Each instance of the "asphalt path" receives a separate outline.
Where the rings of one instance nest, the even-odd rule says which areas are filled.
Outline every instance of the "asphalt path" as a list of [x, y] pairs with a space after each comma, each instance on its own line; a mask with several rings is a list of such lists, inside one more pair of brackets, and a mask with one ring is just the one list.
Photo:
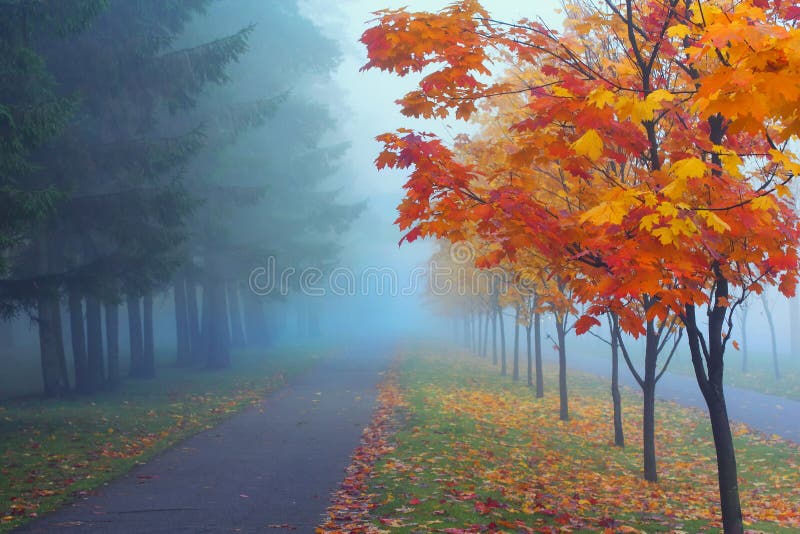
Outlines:
[[[725, 386], [725, 395], [730, 419], [746, 424], [752, 428], [770, 435], [775, 434], [785, 439], [800, 443], [800, 402], [740, 388]], [[656, 387], [656, 398], [707, 411], [707, 407], [694, 377], [687, 376], [666, 372]], [[606, 359], [569, 354], [567, 359], [569, 367], [610, 379], [610, 357]], [[640, 390], [624, 361], [620, 357], [620, 380], [622, 384]]]
[[188, 439], [75, 503], [26, 525], [15, 532], [26, 533], [132, 533], [313, 532], [329, 504], [329, 496], [337, 487], [375, 407], [378, 383], [389, 364], [391, 353], [386, 347], [355, 349], [323, 361], [308, 372], [291, 380], [287, 387], [267, 398], [258, 406], [240, 413], [216, 427]]

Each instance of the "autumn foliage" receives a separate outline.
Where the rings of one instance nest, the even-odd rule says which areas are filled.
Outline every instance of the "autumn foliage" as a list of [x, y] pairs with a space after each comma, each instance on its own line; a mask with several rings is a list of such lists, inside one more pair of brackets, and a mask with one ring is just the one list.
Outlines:
[[[800, 167], [788, 144], [800, 131], [796, 102], [800, 92], [800, 12], [792, 2], [749, 0], [734, 3], [714, 1], [571, 2], [567, 6], [563, 33], [534, 20], [496, 21], [476, 0], [462, 0], [436, 13], [390, 10], [378, 12], [376, 22], [362, 37], [369, 57], [364, 69], [382, 69], [402, 76], [419, 73], [419, 87], [397, 100], [405, 116], [475, 119], [480, 130], [449, 145], [432, 134], [403, 129], [377, 137], [384, 147], [375, 164], [409, 171], [397, 222], [408, 240], [431, 236], [456, 242], [467, 239], [483, 242], [476, 266], [526, 263], [524, 258], [537, 257], [538, 268], [561, 281], [565, 292], [587, 309], [576, 325], [579, 334], [593, 327], [602, 313], [615, 312], [623, 330], [636, 336], [649, 333], [648, 325], [677, 319], [686, 330], [698, 382], [708, 404], [720, 456], [720, 487], [726, 531], [742, 531], [738, 501], [724, 486], [735, 489], [735, 462], [722, 389], [724, 351], [731, 337], [731, 315], [748, 294], [775, 284], [784, 295], [794, 295], [797, 280], [799, 228], [790, 186]], [[707, 330], [697, 321], [698, 308], [709, 315]]]

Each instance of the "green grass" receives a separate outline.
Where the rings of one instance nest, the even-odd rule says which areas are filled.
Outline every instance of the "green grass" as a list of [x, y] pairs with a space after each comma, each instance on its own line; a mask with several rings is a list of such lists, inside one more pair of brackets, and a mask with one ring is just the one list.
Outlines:
[[[396, 435], [397, 449], [377, 463], [369, 490], [375, 493], [374, 526], [394, 532], [526, 532], [569, 527], [574, 532], [597, 532], [610, 525], [651, 532], [718, 532], [715, 463], [708, 424], [702, 413], [662, 402], [657, 409], [657, 422], [660, 482], [654, 485], [641, 480], [640, 397], [633, 391], [624, 392], [624, 412], [627, 447], [622, 450], [611, 445], [609, 384], [588, 375], [572, 373], [570, 383], [572, 416], [570, 422], [559, 422], [554, 369], [546, 369], [547, 398], [536, 400], [527, 386], [510, 382], [479, 362], [411, 357], [402, 365], [401, 383], [409, 409], [402, 428]], [[735, 427], [743, 504], [749, 528], [771, 533], [800, 532], [797, 504], [800, 500], [800, 449], [790, 444], [769, 440], [740, 426]]]
[[87, 397], [58, 400], [29, 399], [3, 402], [0, 407], [0, 532], [6, 532], [38, 515], [57, 508], [81, 494], [95, 488], [188, 436], [213, 426], [226, 417], [258, 401], [266, 393], [282, 385], [287, 377], [307, 369], [319, 356], [317, 350], [294, 349], [280, 352], [252, 352], [235, 354], [233, 369], [214, 372], [196, 369], [158, 368], [158, 379], [141, 381], [125, 380], [118, 390]]

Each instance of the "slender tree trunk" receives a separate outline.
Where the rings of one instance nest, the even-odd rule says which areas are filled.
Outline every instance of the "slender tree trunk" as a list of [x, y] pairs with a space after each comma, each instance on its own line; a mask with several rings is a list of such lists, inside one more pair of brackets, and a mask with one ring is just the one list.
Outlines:
[[655, 441], [655, 396], [657, 361], [657, 349], [658, 339], [653, 319], [647, 322], [646, 334], [645, 367], [642, 387], [643, 391], [643, 441], [644, 463], [644, 479], [651, 482], [657, 482], [657, 467]]
[[619, 324], [618, 315], [611, 313], [609, 319], [612, 358], [611, 389], [613, 408], [614, 445], [620, 447], [625, 447], [624, 432], [622, 420], [621, 395], [619, 385], [619, 345], [618, 347]]
[[261, 297], [250, 291], [245, 291], [242, 296], [247, 345], [250, 347], [267, 347], [269, 339], [268, 332]]
[[463, 342], [466, 349], [471, 349], [471, 338], [472, 334], [470, 326], [469, 313], [465, 313], [463, 317], [464, 329], [464, 340]]
[[507, 375], [506, 341], [504, 325], [503, 312], [502, 308], [498, 308], [499, 331], [500, 343], [501, 373], [502, 377]]
[[527, 385], [532, 388], [534, 384], [533, 369], [533, 362], [532, 339], [532, 324], [530, 320], [529, 320], [525, 327], [526, 335], [527, 371]]
[[154, 333], [153, 312], [153, 298], [151, 294], [148, 294], [143, 297], [143, 346], [142, 369], [144, 378], [154, 378], [156, 374], [155, 363]]
[[187, 305], [186, 280], [182, 275], [178, 274], [175, 278], [173, 286], [173, 296], [175, 317], [176, 333], [176, 365], [180, 367], [188, 367], [191, 363], [191, 348], [188, 306]]
[[541, 314], [537, 312], [534, 315], [534, 343], [535, 357], [536, 379], [536, 398], [543, 398], [544, 394], [543, 375], [542, 347], [541, 338]]
[[569, 420], [568, 392], [567, 387], [567, 379], [566, 356], [565, 344], [566, 340], [566, 327], [565, 322], [566, 318], [562, 315], [556, 314], [556, 326], [558, 342], [559, 368], [559, 414], [560, 420], [565, 421]]
[[105, 307], [106, 337], [108, 368], [108, 389], [115, 389], [119, 384], [120, 380], [119, 357], [119, 308], [116, 303], [106, 302]]
[[69, 391], [69, 384], [66, 379], [63, 367], [63, 343], [60, 314], [60, 306], [56, 294], [41, 293], [37, 300], [37, 321], [40, 350], [44, 396], [50, 398], [62, 396]]
[[134, 378], [144, 378], [146, 377], [143, 359], [143, 334], [142, 329], [141, 298], [129, 295], [126, 301], [128, 320], [130, 355], [129, 377]]
[[477, 355], [478, 349], [478, 340], [479, 330], [478, 326], [479, 324], [477, 311], [471, 310], [470, 313], [471, 347], [471, 352]]
[[204, 298], [203, 319], [203, 337], [207, 344], [208, 353], [205, 366], [211, 369], [220, 369], [230, 367], [230, 333], [228, 323], [228, 308], [226, 294], [225, 283], [221, 275], [221, 269], [216, 258], [210, 257], [208, 263], [207, 280], [203, 291], [208, 297]]
[[513, 368], [512, 377], [513, 381], [519, 381], [520, 377], [519, 352], [519, 332], [520, 328], [519, 321], [520, 309], [519, 304], [516, 308], [515, 322], [514, 333], [514, 345], [513, 364]]
[[483, 338], [483, 342], [481, 350], [481, 357], [485, 359], [488, 355], [488, 340], [489, 332], [490, 314], [491, 316], [490, 310], [487, 309], [484, 314]]
[[[683, 322], [687, 327], [690, 349], [696, 378], [707, 404], [713, 433], [717, 458], [722, 523], [725, 534], [740, 534], [744, 532], [738, 486], [736, 461], [723, 387], [725, 347], [722, 332], [726, 319], [729, 294], [728, 281], [723, 275], [719, 266], [716, 262], [711, 268], [715, 277], [715, 292], [710, 299], [707, 328], [707, 348], [705, 352], [705, 367], [703, 362], [694, 305], [688, 305]], [[721, 144], [725, 132], [724, 121], [722, 115], [714, 115], [708, 119], [710, 140], [715, 145]], [[721, 160], [719, 153], [713, 153], [710, 158], [715, 167], [712, 171], [712, 176], [720, 176]]]
[[187, 314], [189, 333], [189, 358], [192, 364], [199, 364], [205, 360], [205, 352], [202, 340], [200, 312], [198, 304], [198, 286], [192, 278], [187, 277], [186, 285]]
[[476, 326], [475, 324], [476, 331], [477, 343], [475, 352], [479, 357], [481, 354], [482, 344], [482, 334], [483, 312], [479, 311], [476, 316]]
[[87, 296], [86, 303], [87, 347], [88, 373], [92, 391], [97, 391], [103, 389], [106, 381], [105, 376], [105, 367], [102, 334], [102, 314], [100, 301], [95, 296]]
[[498, 319], [497, 307], [493, 307], [492, 312], [492, 364], [496, 366], [498, 363], [497, 336], [497, 317]]
[[[209, 330], [206, 338], [208, 342], [208, 350], [207, 367], [213, 369], [230, 368], [230, 337], [228, 326], [224, 282], [215, 280], [208, 289], [209, 293], [208, 303], [210, 319], [208, 323]], [[204, 308], [204, 316], [206, 311]]]
[[73, 361], [76, 393], [84, 394], [88, 394], [92, 392], [92, 383], [89, 374], [89, 368], [84, 324], [83, 298], [79, 291], [73, 287], [68, 290], [68, 303]]
[[[722, 343], [722, 327], [725, 317], [725, 307], [715, 307], [710, 314], [708, 329], [708, 348], [705, 365], [703, 361], [704, 354], [700, 344], [700, 334], [693, 305], [687, 305], [684, 320], [697, 381], [707, 405], [714, 439], [717, 462], [721, 513], [724, 532], [728, 534], [740, 534], [744, 533], [738, 486], [736, 458], [723, 388], [723, 363], [724, 349]], [[715, 297], [728, 296], [727, 281], [719, 275]], [[709, 371], [706, 376], [706, 365]]]
[[760, 296], [766, 318], [769, 326], [771, 343], [773, 370], [775, 379], [780, 380], [781, 376], [778, 359], [776, 337], [775, 328], [772, 314], [769, 307], [769, 303], [764, 292], [762, 292]]

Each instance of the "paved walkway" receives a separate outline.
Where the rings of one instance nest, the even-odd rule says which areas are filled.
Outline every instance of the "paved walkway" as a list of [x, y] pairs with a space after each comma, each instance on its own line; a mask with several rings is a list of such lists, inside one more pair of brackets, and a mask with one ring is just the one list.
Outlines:
[[313, 532], [329, 503], [329, 496], [342, 479], [352, 453], [359, 443], [362, 429], [369, 423], [373, 412], [380, 375], [388, 366], [390, 351], [363, 348], [323, 362], [304, 375], [296, 378], [283, 390], [267, 398], [261, 406], [246, 411], [210, 430], [192, 437], [97, 491], [94, 495], [27, 525], [17, 532], [114, 533], [134, 533]]
[[[734, 387], [725, 386], [725, 394], [730, 418], [748, 425], [754, 429], [800, 443], [800, 402], [783, 398]], [[694, 377], [690, 377], [667, 372], [658, 383], [656, 387], [656, 398], [673, 401], [680, 404], [699, 408], [706, 412], [707, 407]], [[610, 354], [608, 359], [568, 354], [568, 366], [610, 379]], [[620, 356], [620, 379], [622, 383], [639, 391], [639, 387]]]

